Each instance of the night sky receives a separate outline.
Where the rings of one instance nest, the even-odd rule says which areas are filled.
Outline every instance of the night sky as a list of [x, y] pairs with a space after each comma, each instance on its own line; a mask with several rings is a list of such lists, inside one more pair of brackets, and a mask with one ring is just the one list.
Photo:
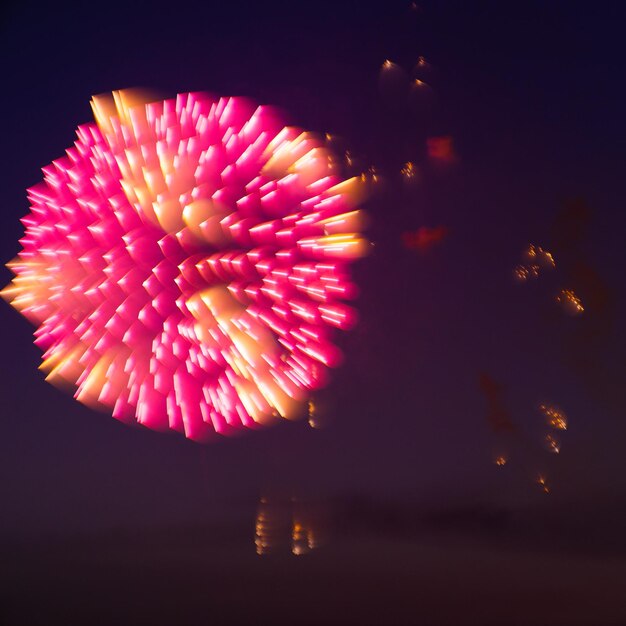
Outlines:
[[[187, 90], [242, 96], [279, 107], [290, 124], [339, 137], [336, 144], [356, 157], [362, 172], [374, 165], [382, 180], [366, 204], [373, 253], [352, 267], [360, 290], [358, 327], [336, 338], [346, 357], [317, 401], [326, 427], [315, 431], [304, 420], [203, 445], [140, 428], [131, 428], [88, 408], [44, 382], [30, 324], [3, 301], [0, 306], [2, 427], [0, 450], [0, 539], [3, 544], [115, 532], [154, 532], [164, 528], [240, 523], [252, 526], [259, 496], [274, 492], [334, 503], [364, 502], [364, 528], [380, 507], [465, 519], [468, 511], [498, 511], [514, 519], [530, 519], [541, 546], [559, 538], [572, 560], [587, 539], [623, 564], [626, 544], [621, 537], [626, 497], [625, 290], [624, 212], [626, 151], [624, 11], [619, 3], [545, 2], [390, 2], [226, 2], [38, 4], [20, 1], [3, 10], [0, 47], [3, 70], [3, 140], [1, 262], [16, 256], [28, 205], [25, 189], [41, 180], [41, 170], [74, 142], [76, 125], [91, 121], [90, 96], [127, 87], [145, 87], [167, 98]], [[557, 267], [521, 285], [512, 273], [530, 242], [553, 253]], [[558, 455], [549, 454], [542, 441], [548, 431], [536, 407], [543, 402], [560, 406], [570, 420]], [[479, 382], [482, 374], [497, 382], [512, 432], [495, 432]], [[406, 248], [402, 233], [444, 225], [448, 235], [424, 252]], [[553, 299], [565, 287], [574, 289], [586, 307], [582, 316], [568, 316]], [[428, 138], [451, 137], [455, 159], [442, 163], [429, 156]], [[412, 100], [402, 95], [410, 77], [424, 78], [429, 92]], [[380, 69], [387, 58], [402, 68], [391, 87]], [[399, 172], [407, 160], [416, 163], [418, 181], [408, 185]], [[426, 74], [413, 73], [419, 55], [430, 63]], [[452, 548], [444, 545], [440, 558], [456, 567]], [[551, 493], [543, 493], [535, 477], [546, 475]], [[617, 607], [607, 619], [626, 619], [626, 609]], [[503, 451], [508, 465], [498, 468], [493, 458]], [[0, 282], [4, 287], [12, 275], [3, 267]], [[400, 616], [393, 623], [414, 623]], [[337, 565], [327, 551], [328, 567]]]

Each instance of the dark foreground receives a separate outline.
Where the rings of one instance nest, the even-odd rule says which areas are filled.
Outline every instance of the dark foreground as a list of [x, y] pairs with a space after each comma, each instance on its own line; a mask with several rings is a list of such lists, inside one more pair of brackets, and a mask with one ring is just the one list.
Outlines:
[[288, 543], [267, 556], [256, 555], [252, 534], [233, 530], [223, 533], [197, 528], [132, 534], [118, 533], [80, 538], [14, 542], [3, 548], [1, 591], [2, 607], [1, 622], [6, 625], [73, 624], [295, 624], [334, 624], [499, 625], [582, 625], [597, 626], [626, 624], [626, 558], [622, 555], [563, 551], [545, 546], [503, 545], [483, 536], [430, 532], [421, 537], [374, 533], [361, 530], [331, 538], [325, 546], [301, 556], [291, 555]]

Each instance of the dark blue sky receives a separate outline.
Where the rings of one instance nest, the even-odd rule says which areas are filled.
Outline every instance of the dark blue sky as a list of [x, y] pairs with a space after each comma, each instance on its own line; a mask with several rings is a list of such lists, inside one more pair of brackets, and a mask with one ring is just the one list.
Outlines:
[[[362, 290], [360, 327], [340, 340], [347, 358], [321, 399], [331, 424], [315, 432], [304, 423], [287, 425], [202, 447], [179, 438], [126, 427], [84, 407], [42, 381], [30, 325], [8, 306], [0, 307], [2, 422], [0, 469], [1, 532], [88, 529], [205, 520], [235, 505], [252, 506], [263, 489], [279, 488], [325, 496], [349, 493], [450, 505], [480, 501], [499, 506], [547, 506], [531, 480], [536, 471], [546, 470], [553, 488], [548, 506], [610, 507], [626, 498], [624, 399], [624, 216], [626, 143], [623, 19], [619, 3], [537, 2], [422, 2], [415, 12], [404, 2], [288, 3], [104, 3], [99, 13], [90, 5], [17, 3], [5, 13], [1, 30], [3, 147], [1, 261], [9, 261], [18, 251], [22, 217], [28, 210], [25, 189], [40, 180], [40, 170], [73, 142], [75, 126], [90, 120], [90, 95], [140, 85], [166, 95], [201, 89], [222, 95], [243, 95], [281, 107], [291, 122], [315, 131], [336, 133], [366, 165], [375, 164], [386, 181], [383, 190], [368, 203], [376, 252], [354, 269]], [[432, 64], [433, 108], [388, 107], [379, 90], [379, 66], [389, 58], [409, 71], [421, 54]], [[502, 443], [489, 429], [477, 378], [486, 371], [503, 385], [505, 402], [518, 429], [512, 440], [510, 468], [499, 474], [492, 462], [493, 446]], [[557, 270], [532, 285], [515, 285], [511, 272], [530, 241], [554, 250]], [[560, 405], [571, 419], [559, 459], [541, 450], [542, 427], [535, 406], [544, 399]], [[450, 234], [432, 253], [421, 256], [402, 247], [401, 232], [443, 223]], [[589, 302], [603, 301], [575, 320], [565, 317], [550, 300], [556, 289], [572, 281]], [[450, 134], [459, 158], [455, 166], [440, 172], [426, 158], [426, 137]], [[589, 209], [579, 245], [563, 238], [569, 218], [556, 218], [577, 198]], [[397, 171], [409, 159], [423, 170], [420, 185], [406, 190]], [[589, 281], [581, 280], [580, 265], [593, 270]]]

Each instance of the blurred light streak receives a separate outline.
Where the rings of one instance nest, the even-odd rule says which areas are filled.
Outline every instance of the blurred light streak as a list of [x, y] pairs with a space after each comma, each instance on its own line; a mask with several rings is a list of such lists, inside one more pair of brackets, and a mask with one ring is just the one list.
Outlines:
[[[434, 161], [444, 164], [451, 164], [457, 161], [457, 157], [454, 148], [453, 138], [449, 135], [444, 136], [432, 137], [428, 138], [426, 142], [427, 146], [427, 151], [428, 157]], [[421, 83], [418, 87], [422, 87]]]
[[435, 227], [421, 227], [414, 231], [407, 231], [402, 234], [402, 240], [404, 247], [411, 250], [415, 250], [421, 253], [426, 253], [439, 244], [447, 237], [449, 231], [446, 226], [440, 225]]
[[479, 378], [479, 387], [487, 402], [488, 411], [486, 417], [489, 426], [494, 433], [502, 433], [513, 432], [517, 429], [511, 419], [510, 414], [504, 403], [503, 396], [503, 386], [486, 373], [482, 373]]

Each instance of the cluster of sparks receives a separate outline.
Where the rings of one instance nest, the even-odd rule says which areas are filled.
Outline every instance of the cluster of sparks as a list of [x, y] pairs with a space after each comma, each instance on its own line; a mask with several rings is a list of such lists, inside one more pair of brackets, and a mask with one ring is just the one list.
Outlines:
[[[533, 449], [537, 443], [528, 441], [521, 430], [512, 419], [508, 408], [504, 400], [504, 387], [484, 372], [479, 378], [480, 388], [487, 401], [487, 420], [491, 430], [499, 439], [493, 458], [493, 462], [497, 467], [503, 468], [510, 463], [506, 451], [514, 442], [519, 452], [527, 448], [529, 443]], [[555, 431], [567, 431], [568, 422], [566, 414], [559, 408], [551, 404], [543, 403], [538, 406], [538, 411], [542, 418], [542, 447], [551, 454], [558, 455], [561, 450], [560, 436]], [[545, 472], [538, 473], [531, 473], [533, 480], [541, 489], [546, 494], [550, 493], [550, 488], [547, 483], [547, 478]], [[549, 431], [545, 432], [546, 425]]]
[[547, 425], [556, 430], [567, 430], [567, 417], [563, 411], [554, 406], [545, 404], [541, 404], [539, 408], [540, 411], [543, 415], [546, 421]]
[[[538, 245], [530, 244], [523, 254], [523, 262], [516, 266], [514, 270], [514, 276], [518, 281], [523, 282], [539, 278], [544, 271], [554, 269], [556, 265], [553, 254]], [[552, 405], [546, 404], [541, 404], [538, 409], [547, 426], [554, 431], [565, 431], [567, 427], [567, 417], [564, 412]], [[572, 289], [560, 289], [554, 300], [560, 305], [564, 312], [573, 315], [581, 315], [584, 310], [581, 300]], [[553, 432], [548, 432], [543, 435], [543, 446], [549, 453], [557, 455], [561, 452], [561, 444], [559, 436]], [[544, 493], [551, 493], [543, 473], [535, 480]]]
[[556, 302], [561, 305], [561, 306], [565, 312], [571, 315], [579, 315], [584, 312], [584, 308], [580, 299], [572, 289], [562, 289], [555, 298]]
[[416, 168], [413, 162], [409, 161], [408, 160], [400, 170], [402, 176], [407, 180], [414, 179], [416, 175]]
[[538, 246], [531, 244], [524, 253], [524, 263], [517, 265], [514, 271], [514, 275], [519, 281], [524, 282], [530, 279], [538, 278], [542, 270], [547, 269], [555, 268], [555, 262], [552, 254]]
[[[548, 251], [539, 246], [530, 244], [523, 254], [523, 263], [518, 264], [514, 270], [514, 276], [520, 282], [527, 282], [533, 279], [537, 279], [543, 271], [555, 268], [556, 264], [553, 255]], [[560, 305], [563, 311], [568, 314], [574, 316], [580, 315], [585, 311], [581, 300], [575, 292], [571, 289], [564, 288], [559, 290], [555, 298], [555, 302]]]
[[[546, 425], [554, 430], [563, 431], [567, 430], [567, 418], [564, 412], [552, 405], [544, 404], [540, 404], [539, 410], [545, 420]], [[554, 433], [549, 432], [544, 435], [543, 443], [548, 452], [555, 454], [559, 454], [561, 449], [561, 444], [558, 438]], [[535, 481], [542, 491], [547, 494], [551, 491], [547, 483], [546, 474], [540, 473]], [[494, 457], [495, 466], [502, 467], [509, 463], [507, 457], [503, 454], [499, 454]]]
[[113, 97], [93, 97], [92, 106], [96, 122], [78, 127], [76, 144], [44, 170], [44, 181], [28, 190], [32, 212], [22, 220], [26, 228], [19, 255], [9, 266], [17, 276], [1, 295], [36, 326], [35, 343], [44, 350], [42, 369], [51, 383], [74, 386], [78, 401], [112, 411], [115, 418], [159, 430], [175, 430], [194, 440], [266, 423], [279, 415], [290, 419], [304, 413], [310, 392], [324, 384], [327, 368], [337, 365], [342, 357], [332, 341], [332, 329], [348, 329], [355, 323], [355, 312], [344, 301], [357, 293], [348, 273], [348, 263], [366, 253], [369, 244], [360, 236], [362, 216], [355, 206], [362, 185], [358, 178], [341, 181], [323, 141], [296, 128], [283, 126], [272, 111], [237, 98], [214, 99], [204, 94], [183, 94], [172, 100], [148, 103], [136, 92], [114, 92]]
[[[382, 63], [379, 79], [381, 91], [396, 109], [414, 96], [424, 99], [431, 90], [430, 81], [432, 77], [430, 63], [421, 55], [414, 66], [412, 75], [399, 65], [388, 59]], [[500, 386], [488, 377], [483, 378], [481, 385], [488, 401], [488, 422], [493, 432], [503, 439], [523, 438], [523, 435], [514, 423], [502, 400]], [[555, 260], [551, 252], [535, 244], [530, 244], [523, 253], [521, 261], [514, 269], [514, 276], [520, 282], [530, 282], [556, 267]], [[402, 243], [407, 249], [427, 252], [444, 239], [448, 233], [447, 227], [439, 226], [433, 228], [423, 227], [402, 233]], [[427, 154], [432, 166], [444, 166], [453, 164], [458, 160], [453, 139], [449, 134], [428, 138], [426, 142]], [[561, 289], [555, 299], [565, 313], [578, 316], [584, 310], [580, 298], [570, 289]], [[557, 431], [567, 429], [567, 419], [561, 411], [549, 405], [541, 405], [540, 410], [545, 417], [549, 427]], [[549, 453], [558, 454], [561, 448], [558, 434], [544, 431], [540, 441]], [[419, 171], [411, 160], [400, 167], [400, 174], [406, 183], [414, 180]], [[508, 455], [499, 448], [492, 458], [495, 465], [502, 468], [509, 463]], [[531, 473], [532, 480], [537, 482], [544, 493], [550, 493], [546, 475]], [[410, 4], [411, 11], [417, 11], [420, 7], [415, 3]], [[535, 438], [531, 447], [538, 445]]]
[[[543, 416], [547, 425], [554, 430], [561, 431], [567, 430], [567, 417], [563, 411], [553, 405], [541, 404], [539, 410]], [[557, 436], [552, 433], [546, 433], [544, 441], [549, 452], [556, 454], [559, 454], [561, 449], [561, 444]]]

